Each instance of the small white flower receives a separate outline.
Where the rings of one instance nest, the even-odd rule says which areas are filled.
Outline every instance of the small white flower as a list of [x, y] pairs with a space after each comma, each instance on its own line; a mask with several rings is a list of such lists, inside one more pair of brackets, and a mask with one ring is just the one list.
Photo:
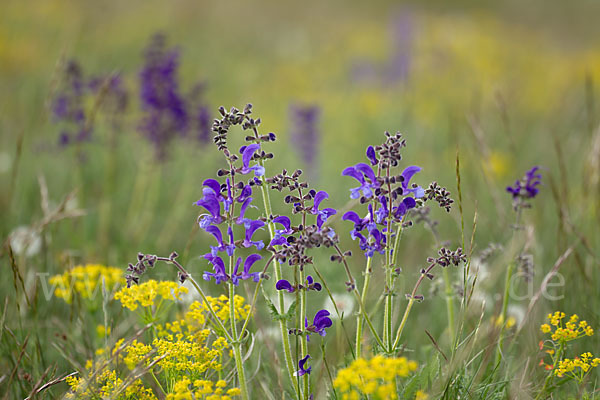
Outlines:
[[10, 233], [10, 244], [13, 251], [19, 255], [24, 255], [27, 257], [31, 257], [37, 254], [41, 250], [42, 242], [39, 233], [32, 229], [26, 226], [19, 226]]
[[280, 330], [278, 326], [260, 327], [256, 333], [256, 339], [262, 342], [274, 341], [278, 341], [281, 339]]
[[525, 316], [526, 311], [524, 307], [519, 305], [513, 304], [509, 304], [507, 310], [507, 314], [509, 317], [513, 317], [516, 321], [517, 325], [521, 324]]
[[[354, 296], [348, 293], [333, 293], [332, 296], [334, 300], [340, 315], [344, 314], [344, 319], [350, 316], [354, 310], [355, 306], [355, 301]], [[337, 318], [335, 308], [329, 297], [327, 297], [323, 305], [323, 308], [329, 311], [331, 315], [329, 316], [332, 318]]]

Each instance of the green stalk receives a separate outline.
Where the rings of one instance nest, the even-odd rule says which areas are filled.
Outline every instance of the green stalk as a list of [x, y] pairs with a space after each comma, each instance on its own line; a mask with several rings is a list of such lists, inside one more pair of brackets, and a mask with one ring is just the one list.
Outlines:
[[449, 274], [447, 267], [442, 269], [445, 286], [446, 307], [447, 309], [448, 328], [450, 335], [450, 341], [454, 347], [455, 335], [455, 325], [454, 310], [453, 297], [452, 299], [453, 292]]
[[388, 351], [391, 351], [392, 329], [393, 295], [392, 260], [392, 255], [390, 251], [390, 245], [392, 234], [391, 224], [393, 204], [391, 196], [392, 191], [391, 188], [391, 184], [389, 180], [390, 176], [390, 168], [388, 165], [387, 170], [388, 192], [390, 196], [387, 224], [387, 237], [385, 249], [385, 289], [384, 287], [386, 299], [384, 307], [384, 315], [383, 340]]
[[[306, 290], [299, 290], [300, 300], [300, 324], [299, 329], [303, 330], [305, 318], [306, 318]], [[303, 396], [305, 400], [308, 400], [310, 391], [309, 386], [309, 374], [304, 374], [302, 378], [304, 389]], [[303, 359], [308, 353], [308, 345], [307, 338], [306, 334], [301, 334], [301, 354]], [[299, 268], [299, 278], [300, 282], [304, 283], [305, 281], [304, 272], [303, 268]]]
[[501, 325], [495, 361], [495, 365], [498, 365], [500, 362], [502, 357], [503, 337], [507, 311], [510, 286], [511, 279], [514, 267], [514, 262], [510, 262], [506, 271], [505, 282], [505, 287], [503, 300], [501, 312], [499, 319], [502, 325]]
[[[247, 386], [245, 376], [242, 356], [241, 351], [241, 344], [238, 340], [232, 344], [237, 373], [238, 373], [238, 378], [240, 386], [241, 395], [243, 400], [247, 400], [249, 399]], [[230, 303], [230, 308], [234, 309], [233, 308]], [[233, 284], [230, 285], [233, 286]]]
[[564, 342], [561, 342], [559, 349], [556, 354], [554, 360], [553, 366], [551, 370], [549, 371], [551, 371], [547, 377], [541, 390], [536, 397], [535, 400], [541, 400], [543, 397], [549, 384], [550, 384], [554, 375], [554, 371], [557, 365], [559, 360], [561, 359], [563, 350], [564, 350]]
[[[285, 363], [288, 375], [296, 393], [296, 398], [300, 399], [301, 397], [299, 385], [294, 377], [295, 370], [290, 348], [289, 336], [287, 322], [284, 318], [279, 320], [280, 331], [284, 354]], [[265, 209], [265, 213], [267, 218], [271, 217], [272, 212], [269, 194], [266, 188], [266, 183], [263, 176], [261, 178], [264, 184], [260, 185]], [[279, 312], [283, 314], [285, 311], [284, 295], [281, 291], [277, 291], [277, 294], [279, 306]], [[281, 267], [278, 261], [274, 263], [275, 277], [275, 281], [279, 281], [282, 277]], [[274, 237], [274, 226], [271, 220], [267, 224], [271, 239]], [[262, 167], [263, 163], [261, 159], [260, 164]]]
[[415, 285], [411, 294], [409, 300], [407, 307], [405, 311], [399, 327], [397, 331], [395, 340], [392, 347], [389, 351], [393, 353], [399, 344], [401, 336], [407, 320], [409, 314], [415, 301], [415, 297], [418, 289], [424, 278], [429, 274], [431, 270], [435, 267], [436, 263], [434, 262], [425, 270], [421, 274]]
[[[495, 365], [499, 364], [502, 358], [502, 351], [504, 331], [506, 320], [507, 311], [510, 291], [511, 280], [515, 264], [513, 259], [509, 264], [506, 271], [505, 283], [505, 287], [502, 307], [501, 314], [499, 318], [502, 324], [500, 330], [495, 360]], [[519, 225], [521, 213], [521, 208], [519, 207], [516, 211], [516, 220], [512, 238], [512, 242], [514, 243], [515, 238]]]
[[359, 305], [359, 311], [367, 323], [370, 330], [376, 341], [380, 347], [385, 349], [385, 346], [383, 342], [374, 327], [367, 313], [363, 302], [360, 294], [355, 286], [356, 283], [352, 275], [349, 267], [345, 257], [339, 248], [336, 244], [334, 247], [336, 251], [340, 257], [349, 281], [350, 286], [353, 288], [352, 291]]
[[384, 343], [388, 352], [391, 351], [392, 321], [392, 279], [391, 268], [388, 264], [385, 268], [385, 292], [386, 300], [384, 306], [384, 328], [383, 337]]
[[[361, 357], [361, 351], [363, 331], [363, 325], [364, 321], [362, 315], [363, 311], [361, 306], [359, 313], [357, 317], [357, 322], [356, 341], [355, 345], [356, 351], [356, 357], [359, 358]], [[361, 297], [361, 304], [365, 303], [370, 281], [371, 273], [371, 267], [372, 257], [368, 257], [364, 273], [365, 277]]]
[[413, 305], [415, 300], [411, 297], [409, 300], [407, 307], [405, 311], [399, 327], [396, 336], [396, 338], [393, 345], [393, 349], [395, 349], [398, 345], [405, 325], [409, 314]]

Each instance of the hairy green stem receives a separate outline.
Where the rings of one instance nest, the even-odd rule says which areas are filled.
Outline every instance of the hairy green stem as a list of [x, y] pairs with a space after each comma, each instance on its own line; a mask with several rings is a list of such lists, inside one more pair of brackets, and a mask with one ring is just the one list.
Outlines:
[[448, 268], [443, 268], [443, 278], [445, 285], [445, 297], [446, 303], [448, 324], [448, 328], [450, 336], [450, 342], [454, 348], [455, 334], [455, 321], [454, 312], [453, 293], [452, 286], [448, 270]]
[[546, 391], [548, 386], [551, 382], [554, 376], [554, 372], [559, 360], [561, 359], [563, 350], [564, 350], [564, 342], [561, 342], [559, 349], [555, 355], [554, 362], [551, 370], [547, 377], [541, 390], [536, 397], [535, 400], [541, 400], [543, 397]]
[[[515, 261], [511, 260], [506, 270], [504, 294], [501, 312], [500, 316], [498, 317], [501, 324], [495, 360], [495, 365], [499, 364], [502, 358], [502, 351], [504, 334], [510, 291], [512, 276], [515, 266]], [[517, 231], [519, 228], [521, 213], [521, 208], [517, 208], [516, 213], [514, 231], [513, 229], [512, 242], [514, 243]]]
[[234, 357], [236, 366], [236, 369], [238, 373], [238, 378], [240, 386], [241, 396], [243, 400], [249, 400], [247, 385], [245, 377], [243, 362], [241, 351], [241, 344], [238, 340], [232, 344]]
[[[300, 300], [300, 325], [298, 328], [302, 330], [304, 329], [304, 322], [306, 318], [306, 290], [299, 290]], [[302, 379], [304, 388], [303, 396], [305, 400], [308, 400], [310, 391], [309, 386], [309, 374], [304, 374]], [[307, 337], [306, 333], [301, 335], [301, 354], [303, 359], [308, 353], [308, 346]], [[299, 268], [299, 272], [300, 275], [299, 280], [302, 284], [306, 281], [305, 280], [303, 268]]]
[[349, 267], [345, 257], [339, 248], [336, 244], [334, 247], [336, 251], [341, 259], [350, 284], [351, 290], [355, 296], [357, 301], [359, 305], [359, 309], [360, 313], [366, 322], [371, 332], [378, 344], [381, 348], [385, 349], [385, 346], [379, 335], [373, 325], [367, 313], [363, 302], [360, 294], [356, 288], [356, 283], [352, 275]]
[[409, 298], [409, 301], [405, 311], [399, 327], [397, 331], [395, 340], [392, 347], [389, 351], [390, 353], [395, 351], [399, 344], [401, 336], [407, 320], [409, 314], [415, 301], [416, 293], [420, 285], [425, 277], [429, 274], [431, 270], [435, 267], [436, 263], [431, 263], [427, 269], [422, 272], [414, 287], [412, 292]]
[[[279, 323], [286, 368], [287, 369], [289, 378], [296, 394], [297, 399], [301, 399], [300, 389], [296, 379], [294, 377], [295, 370], [290, 348], [289, 335], [286, 319], [280, 319]], [[270, 219], [272, 213], [270, 198], [266, 187], [266, 183], [263, 176], [262, 179], [262, 185], [260, 185], [262, 194], [266, 217], [269, 218], [268, 224], [267, 224], [271, 239], [274, 237], [275, 230], [273, 222]], [[277, 291], [277, 295], [280, 313], [285, 313], [285, 303], [283, 291]], [[282, 277], [281, 267], [278, 261], [274, 263], [275, 277], [275, 282], [279, 281]], [[263, 165], [262, 160], [261, 160], [259, 165]]]
[[[364, 322], [362, 316], [362, 307], [357, 317], [357, 321], [356, 340], [355, 345], [356, 353], [356, 357], [361, 358], [361, 352], [363, 332], [363, 324]], [[371, 269], [372, 257], [368, 257], [364, 273], [365, 277], [361, 296], [361, 304], [365, 303], [370, 281], [371, 273]]]

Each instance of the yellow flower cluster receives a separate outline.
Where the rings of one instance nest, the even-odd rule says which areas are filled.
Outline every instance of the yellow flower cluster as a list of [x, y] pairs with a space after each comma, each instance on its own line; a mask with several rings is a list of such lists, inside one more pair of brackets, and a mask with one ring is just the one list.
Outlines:
[[117, 377], [117, 373], [115, 370], [107, 369], [95, 374], [90, 371], [90, 379], [79, 378], [73, 376], [65, 378], [67, 383], [71, 389], [64, 398], [71, 399], [89, 399], [108, 398], [116, 400], [132, 400], [136, 399], [143, 400], [158, 400], [150, 388], [145, 388], [139, 379], [126, 387], [123, 386], [123, 380]]
[[591, 352], [587, 352], [580, 355], [582, 356], [571, 359], [560, 360], [554, 372], [555, 376], [562, 377], [566, 375], [570, 375], [574, 378], [580, 381], [583, 380], [584, 375], [592, 368], [597, 367], [600, 363], [600, 358], [594, 358]]
[[72, 302], [74, 292], [78, 294], [85, 299], [93, 299], [96, 295], [101, 294], [102, 280], [104, 280], [106, 289], [110, 291], [116, 286], [124, 284], [125, 280], [121, 269], [97, 264], [89, 264], [85, 265], [79, 265], [61, 275], [57, 275], [50, 278], [49, 284], [56, 286], [55, 295], [63, 299], [68, 303]]
[[398, 399], [396, 388], [396, 378], [401, 378], [409, 376], [409, 374], [417, 369], [417, 362], [408, 360], [404, 357], [396, 358], [388, 358], [378, 355], [370, 360], [366, 360], [361, 358], [355, 360], [346, 368], [339, 371], [337, 376], [334, 381], [334, 387], [339, 390], [343, 400], [357, 400], [361, 398], [361, 395], [368, 395], [372, 399]]
[[191, 400], [195, 399], [212, 400], [231, 400], [233, 396], [237, 396], [241, 393], [239, 388], [233, 388], [226, 390], [227, 383], [223, 380], [220, 380], [215, 383], [207, 380], [195, 380], [192, 385], [191, 379], [183, 378], [175, 383], [173, 389], [173, 393], [167, 395], [167, 400]]
[[[228, 321], [230, 316], [229, 300], [227, 296], [222, 295], [217, 298], [207, 296], [207, 300], [219, 319], [224, 323]], [[207, 304], [196, 301], [191, 304], [188, 312], [186, 316], [186, 320], [192, 320], [197, 324], [202, 325], [205, 323], [204, 316], [209, 314], [208, 308]], [[245, 299], [241, 296], [235, 295], [234, 299], [235, 315], [236, 320], [242, 320], [247, 318], [250, 308], [249, 304], [245, 304]]]
[[542, 324], [540, 328], [543, 333], [551, 333], [551, 339], [556, 342], [562, 341], [567, 342], [585, 336], [591, 336], [594, 334], [594, 330], [583, 320], [580, 321], [577, 314], [573, 314], [568, 321], [563, 323], [563, 320], [567, 315], [563, 312], [556, 311], [555, 313], [548, 314], [547, 319], [551, 322], [549, 323]]
[[[223, 350], [229, 345], [224, 337], [217, 337], [209, 343], [210, 330], [204, 327], [207, 317], [208, 311], [195, 301], [182, 319], [156, 326], [156, 336], [150, 346], [135, 340], [124, 350], [125, 356], [124, 361], [128, 368], [133, 369], [137, 366], [142, 364], [146, 366], [154, 361], [172, 376], [198, 375], [210, 370], [218, 370], [222, 368], [221, 360], [223, 356]], [[240, 297], [241, 305], [245, 300]]]
[[415, 400], [428, 400], [429, 398], [428, 394], [420, 390], [418, 390], [415, 395]]
[[154, 280], [150, 280], [138, 285], [132, 285], [130, 288], [124, 287], [115, 295], [115, 299], [120, 300], [123, 306], [133, 311], [139, 307], [149, 307], [153, 306], [156, 297], [159, 296], [166, 300], [179, 300], [181, 294], [188, 292], [188, 289], [172, 281], [164, 281], [158, 282]]
[[104, 338], [105, 336], [109, 336], [111, 332], [111, 328], [110, 326], [106, 327], [105, 326], [100, 324], [101, 325], [97, 325], [96, 330], [97, 334], [99, 338]]

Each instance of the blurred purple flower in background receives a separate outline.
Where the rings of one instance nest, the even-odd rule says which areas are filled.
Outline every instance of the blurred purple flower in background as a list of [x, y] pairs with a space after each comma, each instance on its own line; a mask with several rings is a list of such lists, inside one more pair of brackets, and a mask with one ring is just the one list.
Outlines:
[[364, 57], [360, 55], [355, 59], [351, 67], [350, 74], [352, 82], [368, 86], [371, 85], [389, 85], [406, 82], [409, 78], [412, 62], [414, 50], [413, 51], [415, 32], [415, 15], [410, 9], [402, 8], [392, 16], [389, 26], [389, 32], [388, 41], [390, 44], [389, 52], [390, 58], [381, 64]]
[[316, 174], [318, 170], [318, 151], [320, 143], [320, 136], [319, 125], [321, 113], [320, 107], [316, 105], [296, 105], [290, 106], [291, 140], [292, 144], [297, 148], [301, 159], [305, 165], [307, 172], [311, 178], [316, 178]]
[[539, 192], [538, 184], [540, 186], [542, 176], [539, 171], [540, 167], [535, 165], [531, 170], [527, 171], [523, 178], [515, 182], [514, 186], [509, 186], [506, 188], [507, 192], [511, 193], [513, 198], [513, 208], [516, 210], [526, 207], [531, 207], [527, 200], [533, 199]]
[[156, 34], [151, 40], [144, 52], [145, 63], [139, 74], [140, 82], [140, 94], [141, 106], [144, 113], [140, 126], [142, 132], [154, 145], [158, 159], [165, 159], [168, 145], [176, 135], [184, 136], [189, 123], [189, 119], [184, 100], [179, 90], [179, 84], [177, 75], [179, 63], [179, 52], [175, 49], [168, 49], [164, 35]]
[[403, 82], [407, 81], [409, 76], [411, 65], [414, 37], [413, 39], [414, 29], [414, 17], [410, 10], [403, 10], [394, 17], [390, 25], [391, 56], [385, 68], [385, 83], [390, 83]]
[[203, 83], [198, 83], [193, 87], [188, 96], [189, 118], [190, 129], [193, 137], [201, 143], [210, 143], [212, 138], [212, 116], [210, 106], [205, 102], [204, 98], [206, 90], [206, 85]]
[[53, 122], [62, 124], [62, 127], [59, 138], [59, 145], [65, 146], [71, 143], [86, 141], [91, 138], [91, 127], [86, 126], [86, 118], [84, 106], [84, 102], [87, 88], [82, 69], [78, 62], [74, 60], [69, 60], [65, 66], [61, 82], [61, 86], [53, 100], [51, 105], [53, 117]]

